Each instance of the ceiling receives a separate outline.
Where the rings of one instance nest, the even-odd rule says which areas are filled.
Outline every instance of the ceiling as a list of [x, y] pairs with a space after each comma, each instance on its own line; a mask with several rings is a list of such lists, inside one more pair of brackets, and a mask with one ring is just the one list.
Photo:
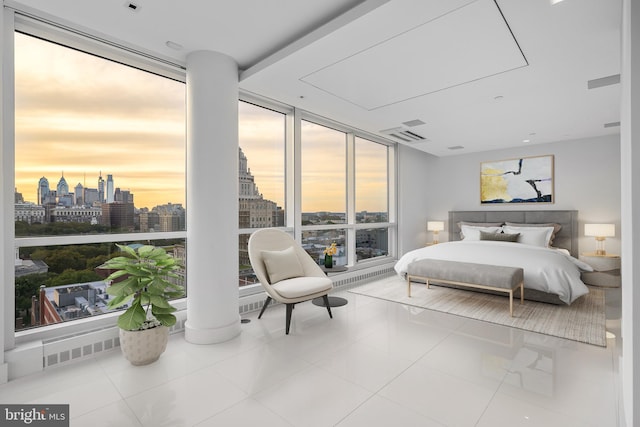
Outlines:
[[[311, 1], [287, 0], [255, 0], [229, 1], [193, 0], [182, 2], [166, 0], [5, 0], [3, 4], [184, 65], [188, 52], [205, 49], [220, 52], [234, 58], [240, 67], [240, 89], [280, 101], [438, 156], [442, 156], [618, 134], [620, 117], [620, 46], [621, 0], [565, 0], [553, 6], [549, 0], [334, 0]], [[601, 86], [589, 89], [589, 81], [607, 77]]]

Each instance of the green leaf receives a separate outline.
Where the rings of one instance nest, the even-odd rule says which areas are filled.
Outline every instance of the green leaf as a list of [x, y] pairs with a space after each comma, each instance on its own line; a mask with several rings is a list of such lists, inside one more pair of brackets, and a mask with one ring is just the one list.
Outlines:
[[172, 307], [171, 306], [165, 298], [161, 296], [152, 294], [151, 296], [150, 294], [150, 300], [151, 304], [155, 307], [166, 308]]
[[159, 322], [163, 325], [169, 327], [173, 326], [176, 322], [176, 320], [177, 320], [175, 316], [171, 314], [157, 314], [159, 315], [154, 315]]
[[145, 311], [144, 310], [139, 303], [134, 303], [131, 307], [124, 312], [118, 319], [118, 326], [125, 330], [131, 331], [139, 329], [146, 319]]
[[129, 246], [116, 244], [117, 247], [126, 253], [137, 259], [138, 257], [138, 256], [134, 249], [130, 248]]
[[129, 295], [135, 293], [139, 288], [137, 285], [137, 279], [130, 277], [121, 282], [115, 283], [111, 285], [107, 288], [107, 294], [115, 296]]
[[108, 307], [110, 308], [114, 308], [118, 307], [133, 297], [133, 295], [121, 295], [123, 296], [118, 296], [111, 299], [108, 303]]
[[138, 255], [141, 257], [145, 257], [154, 250], [154, 246], [149, 245], [145, 245], [138, 248]]
[[108, 276], [105, 280], [109, 281], [114, 280], [127, 274], [127, 272], [123, 270], [118, 270]]
[[158, 314], [168, 314], [176, 311], [178, 310], [174, 307], [164, 308], [160, 307], [152, 306], [152, 313], [154, 316]]

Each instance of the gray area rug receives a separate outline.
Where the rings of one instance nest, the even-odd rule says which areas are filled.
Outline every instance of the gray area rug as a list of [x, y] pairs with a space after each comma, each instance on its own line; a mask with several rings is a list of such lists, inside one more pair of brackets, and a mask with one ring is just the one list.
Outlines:
[[606, 347], [605, 312], [604, 290], [591, 287], [590, 293], [580, 298], [569, 306], [559, 306], [525, 300], [521, 306], [519, 298], [514, 298], [514, 318], [509, 315], [509, 297], [479, 293], [471, 290], [462, 290], [433, 285], [428, 290], [424, 284], [412, 283], [411, 293], [413, 297], [408, 298], [406, 281], [395, 276], [350, 289], [349, 292], [423, 308], [512, 327], [604, 347]]

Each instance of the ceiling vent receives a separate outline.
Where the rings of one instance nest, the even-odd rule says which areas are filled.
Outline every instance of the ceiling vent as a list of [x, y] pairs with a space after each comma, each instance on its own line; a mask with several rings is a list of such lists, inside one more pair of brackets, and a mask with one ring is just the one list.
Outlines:
[[612, 122], [604, 124], [604, 128], [618, 127], [620, 126], [620, 122], [619, 121], [617, 122]]
[[388, 129], [382, 130], [381, 129], [380, 133], [390, 136], [396, 139], [405, 143], [412, 144], [423, 142], [428, 142], [429, 140], [422, 136], [412, 131], [410, 131], [403, 127], [396, 127]]
[[455, 146], [451, 146], [447, 148], [450, 150], [457, 150], [465, 148], [463, 147], [465, 146], [457, 145]]
[[418, 119], [414, 119], [414, 120], [407, 121], [402, 123], [404, 125], [409, 127], [413, 127], [427, 124], [423, 121]]

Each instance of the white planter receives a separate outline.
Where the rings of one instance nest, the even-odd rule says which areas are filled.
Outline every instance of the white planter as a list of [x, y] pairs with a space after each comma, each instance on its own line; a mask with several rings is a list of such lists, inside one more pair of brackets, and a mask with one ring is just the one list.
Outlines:
[[128, 331], [121, 329], [119, 333], [121, 349], [126, 359], [130, 361], [133, 365], [145, 365], [156, 361], [165, 350], [167, 345], [169, 333], [169, 328], [165, 326], [159, 326], [154, 328], [137, 331]]

